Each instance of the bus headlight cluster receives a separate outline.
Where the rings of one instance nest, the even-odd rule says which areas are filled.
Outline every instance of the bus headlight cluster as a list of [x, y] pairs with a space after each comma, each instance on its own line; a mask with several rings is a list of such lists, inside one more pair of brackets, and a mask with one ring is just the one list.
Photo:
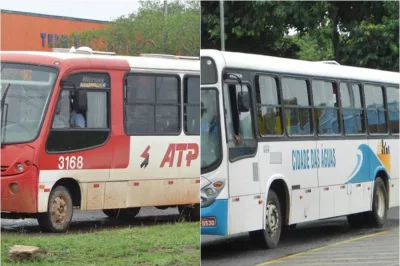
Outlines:
[[222, 181], [215, 181], [202, 189], [201, 192], [201, 207], [206, 207], [211, 205], [215, 200], [224, 187], [225, 183]]

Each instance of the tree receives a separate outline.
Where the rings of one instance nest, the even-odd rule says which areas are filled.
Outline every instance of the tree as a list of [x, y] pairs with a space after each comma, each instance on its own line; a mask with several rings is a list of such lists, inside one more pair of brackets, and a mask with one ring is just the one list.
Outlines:
[[[248, 2], [226, 1], [224, 5], [225, 11], [225, 34], [227, 50], [273, 55], [310, 60], [335, 60], [340, 63], [392, 70], [398, 69], [398, 37], [399, 33], [398, 22], [399, 1], [354, 2], [340, 1], [335, 2], [327, 1], [314, 2], [300, 1], [285, 1], [281, 2], [259, 1]], [[203, 2], [202, 7], [202, 48], [219, 48], [219, 9], [218, 2]], [[287, 36], [288, 30], [294, 30], [298, 33], [293, 36]]]
[[[107, 27], [97, 30], [91, 30], [75, 33], [71, 36], [70, 43], [75, 43], [75, 45], [87, 45], [96, 49], [106, 51], [114, 51], [120, 54], [137, 55], [143, 53], [159, 53], [183, 55], [194, 56], [199, 56], [200, 44], [200, 6], [198, 1], [168, 1], [168, 13], [166, 18], [164, 15], [164, 6], [162, 2], [149, 0], [145, 1], [139, 1], [141, 5], [137, 13], [133, 13], [125, 17], [121, 17], [110, 23]], [[79, 39], [79, 44], [76, 43]]]

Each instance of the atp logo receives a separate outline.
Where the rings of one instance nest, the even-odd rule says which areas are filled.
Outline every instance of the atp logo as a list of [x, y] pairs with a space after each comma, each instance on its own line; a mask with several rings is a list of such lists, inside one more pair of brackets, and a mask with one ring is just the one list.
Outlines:
[[144, 160], [143, 161], [140, 165], [141, 168], [146, 168], [148, 166], [149, 162], [149, 155], [150, 145], [148, 145], [141, 155], [141, 156]]

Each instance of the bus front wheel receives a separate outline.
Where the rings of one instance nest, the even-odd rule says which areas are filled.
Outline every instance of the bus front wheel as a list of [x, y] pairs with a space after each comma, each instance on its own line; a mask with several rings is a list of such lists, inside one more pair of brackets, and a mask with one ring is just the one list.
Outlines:
[[38, 221], [41, 231], [46, 232], [62, 233], [67, 231], [70, 225], [72, 219], [73, 213], [73, 208], [72, 199], [69, 191], [66, 187], [62, 186], [57, 186], [50, 192], [48, 204], [48, 211], [45, 213], [40, 213], [38, 217]]
[[266, 206], [265, 229], [249, 232], [250, 237], [258, 244], [265, 248], [270, 249], [276, 248], [279, 242], [281, 234], [282, 228], [282, 214], [280, 201], [275, 191], [271, 190], [268, 192], [268, 196]]

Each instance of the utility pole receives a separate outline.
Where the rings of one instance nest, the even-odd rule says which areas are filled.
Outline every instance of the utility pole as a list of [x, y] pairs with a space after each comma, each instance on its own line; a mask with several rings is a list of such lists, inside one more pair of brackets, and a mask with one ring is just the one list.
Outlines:
[[167, 0], [164, 0], [164, 32], [165, 30], [164, 35], [164, 53], [168, 52], [167, 51], [168, 38], [168, 34], [166, 25], [167, 21], [168, 7]]
[[221, 51], [225, 51], [225, 44], [224, 23], [224, 7], [223, 0], [220, 0], [220, 29], [221, 47]]

